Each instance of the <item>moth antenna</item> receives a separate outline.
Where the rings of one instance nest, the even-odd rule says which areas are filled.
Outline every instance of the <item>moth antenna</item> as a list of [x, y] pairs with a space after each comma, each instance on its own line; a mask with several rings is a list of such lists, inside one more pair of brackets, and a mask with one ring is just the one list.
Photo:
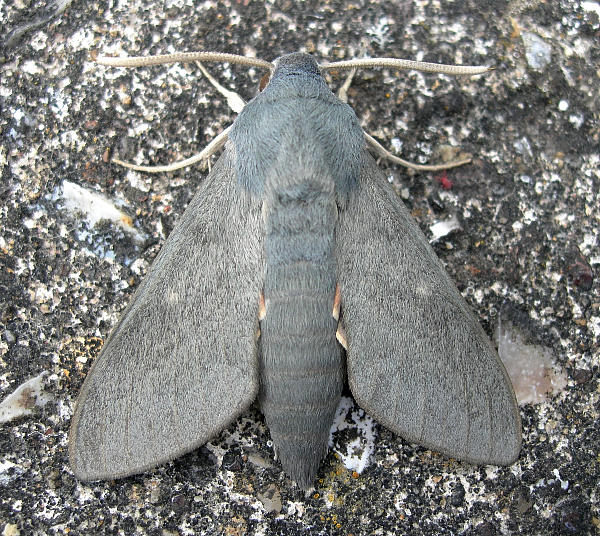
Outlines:
[[224, 145], [228, 138], [228, 136], [231, 126], [229, 126], [217, 136], [199, 153], [189, 158], [168, 165], [156, 166], [149, 166], [137, 165], [122, 161], [116, 158], [112, 158], [112, 162], [127, 168], [139, 171], [152, 173], [169, 172], [174, 171], [189, 166], [206, 159], [211, 156]]
[[226, 98], [229, 107], [236, 113], [240, 113], [246, 103], [237, 93], [227, 89], [218, 83], [216, 79], [207, 71], [200, 61], [195, 62], [200, 69], [203, 74], [208, 80], [217, 90], [220, 93]]
[[395, 163], [414, 170], [427, 171], [439, 171], [461, 166], [472, 161], [471, 157], [466, 157], [462, 159], [456, 160], [441, 164], [433, 165], [427, 165], [415, 164], [394, 155], [386, 149], [371, 136], [365, 132], [364, 133], [366, 140], [373, 148], [380, 157], [387, 159]]
[[[96, 59], [96, 63], [107, 66], [126, 67], [148, 66], [179, 62], [196, 62], [202, 72], [213, 86], [227, 99], [228, 104], [234, 112], [239, 113], [245, 104], [239, 95], [221, 86], [199, 61], [220, 62], [253, 66], [265, 69], [272, 70], [274, 65], [263, 60], [233, 54], [210, 52], [190, 52], [140, 57], [114, 57], [102, 56]], [[112, 158], [114, 163], [134, 170], [152, 173], [171, 172], [194, 164], [208, 158], [223, 146], [227, 139], [230, 126], [220, 134], [201, 152], [191, 157], [172, 164], [159, 166], [149, 166], [137, 165], [125, 162], [117, 158]]]
[[494, 69], [488, 66], [473, 66], [451, 65], [392, 58], [364, 58], [324, 64], [318, 67], [324, 71], [377, 67], [389, 67], [406, 70], [409, 69], [433, 73], [440, 73], [454, 75], [474, 75], [486, 73]]
[[[450, 65], [391, 58], [365, 58], [325, 64], [319, 66], [322, 71], [342, 70], [351, 69], [352, 71], [338, 91], [338, 96], [343, 102], [347, 102], [347, 92], [357, 68], [374, 67], [391, 67], [399, 69], [409, 69], [433, 73], [439, 73], [455, 75], [474, 75], [487, 73], [494, 68], [486, 66], [468, 66]], [[412, 163], [394, 155], [383, 147], [372, 137], [365, 132], [365, 138], [379, 156], [410, 169], [425, 171], [438, 171], [460, 166], [472, 161], [470, 157], [465, 158], [438, 165], [422, 165]]]
[[156, 65], [179, 62], [186, 63], [197, 61], [227, 63], [258, 67], [262, 69], [273, 70], [273, 64], [267, 61], [233, 54], [212, 52], [200, 52], [195, 52], [179, 53], [149, 56], [114, 57], [102, 56], [97, 58], [96, 62], [102, 65], [120, 67], [135, 67]]

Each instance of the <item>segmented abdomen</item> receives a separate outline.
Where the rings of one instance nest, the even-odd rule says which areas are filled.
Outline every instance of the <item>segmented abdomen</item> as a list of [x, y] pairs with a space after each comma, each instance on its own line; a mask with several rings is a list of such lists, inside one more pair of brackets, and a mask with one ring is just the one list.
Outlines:
[[337, 322], [332, 315], [336, 284], [334, 246], [336, 210], [332, 184], [320, 178], [309, 178], [269, 193], [265, 207], [265, 222], [266, 226], [265, 249], [266, 269], [264, 291], [266, 314], [261, 323], [261, 334], [259, 342], [260, 402], [279, 458], [285, 471], [304, 489], [312, 485], [319, 464], [327, 451], [329, 432], [340, 397], [344, 379], [343, 353], [335, 337]]

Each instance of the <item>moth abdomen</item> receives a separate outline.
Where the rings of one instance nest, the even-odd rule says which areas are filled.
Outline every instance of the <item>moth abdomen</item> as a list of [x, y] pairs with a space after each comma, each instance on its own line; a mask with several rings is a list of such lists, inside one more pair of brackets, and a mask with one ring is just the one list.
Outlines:
[[[259, 359], [259, 401], [267, 422], [276, 451], [284, 469], [301, 487], [306, 488], [312, 484], [321, 460], [326, 454], [330, 429], [341, 394], [345, 375], [342, 350], [335, 338], [335, 322], [330, 311], [330, 299], [298, 298], [293, 305], [286, 300], [270, 304], [270, 309], [261, 324], [261, 333]], [[318, 315], [310, 314], [319, 304], [323, 313]], [[289, 323], [289, 330], [282, 329], [282, 323]], [[316, 324], [318, 318], [323, 321], [320, 330]], [[302, 326], [307, 329], [303, 333], [297, 329]], [[269, 314], [275, 321], [269, 323]], [[273, 324], [277, 327], [276, 331], [271, 330]]]
[[344, 380], [343, 353], [335, 337], [337, 323], [332, 314], [336, 283], [334, 250], [335, 210], [332, 187], [326, 178], [307, 176], [303, 185], [301, 175], [289, 180], [295, 184], [271, 185], [272, 196], [266, 200], [265, 225], [265, 276], [264, 283], [265, 315], [261, 322], [261, 335], [259, 343], [259, 399], [279, 458], [286, 472], [304, 489], [311, 485], [322, 458], [326, 454], [330, 427], [340, 398]]

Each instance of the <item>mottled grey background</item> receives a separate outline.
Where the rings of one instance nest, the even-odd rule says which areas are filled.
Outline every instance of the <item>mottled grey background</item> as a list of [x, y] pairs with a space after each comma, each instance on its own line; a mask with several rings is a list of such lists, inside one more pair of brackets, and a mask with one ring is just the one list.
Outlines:
[[[599, 370], [600, 300], [597, 282], [590, 279], [600, 263], [598, 198], [600, 183], [598, 140], [600, 4], [596, 2], [251, 2], [157, 2], [152, 0], [63, 2], [17, 2], [1, 4], [0, 127], [1, 210], [0, 253], [0, 398], [45, 370], [48, 404], [0, 427], [0, 526], [5, 534], [266, 534], [470, 534], [588, 534], [599, 533]], [[458, 217], [462, 228], [436, 242], [436, 251], [491, 336], [502, 313], [526, 333], [531, 341], [549, 347], [568, 378], [567, 386], [546, 401], [522, 406], [524, 441], [520, 461], [508, 468], [472, 467], [404, 442], [380, 427], [371, 464], [361, 475], [349, 472], [332, 453], [323, 463], [315, 492], [305, 498], [274, 463], [268, 432], [256, 407], [205, 447], [149, 473], [118, 481], [83, 485], [73, 478], [66, 459], [67, 436], [74, 400], [93, 358], [206, 171], [199, 167], [154, 176], [131, 173], [108, 162], [112, 154], [141, 163], [166, 163], [196, 153], [235, 117], [193, 65], [126, 70], [97, 67], [90, 60], [95, 53], [141, 55], [202, 49], [254, 55], [267, 60], [298, 49], [330, 61], [358, 56], [389, 56], [447, 63], [492, 64], [497, 68], [487, 76], [465, 79], [386, 70], [359, 72], [350, 92], [350, 101], [366, 130], [388, 147], [401, 146], [401, 156], [417, 162], [439, 161], [439, 151], [448, 143], [474, 155], [473, 164], [447, 172], [453, 189], [442, 190], [437, 173], [415, 173], [381, 162], [426, 234], [433, 222]], [[142, 242], [114, 223], [91, 224], [64, 205], [61, 195], [64, 180], [105, 196], [130, 216]], [[251, 99], [261, 75], [257, 70], [214, 65], [211, 71], [226, 85]], [[352, 441], [352, 430], [338, 441]]]

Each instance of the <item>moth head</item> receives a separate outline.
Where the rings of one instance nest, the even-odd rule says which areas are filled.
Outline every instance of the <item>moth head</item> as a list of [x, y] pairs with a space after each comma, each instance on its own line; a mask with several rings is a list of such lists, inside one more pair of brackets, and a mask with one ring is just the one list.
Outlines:
[[272, 70], [264, 75], [261, 80], [259, 86], [259, 91], [263, 91], [273, 79], [277, 79], [296, 76], [306, 76], [321, 77], [321, 72], [317, 63], [313, 57], [307, 54], [301, 53], [292, 53], [280, 57], [274, 60]]

